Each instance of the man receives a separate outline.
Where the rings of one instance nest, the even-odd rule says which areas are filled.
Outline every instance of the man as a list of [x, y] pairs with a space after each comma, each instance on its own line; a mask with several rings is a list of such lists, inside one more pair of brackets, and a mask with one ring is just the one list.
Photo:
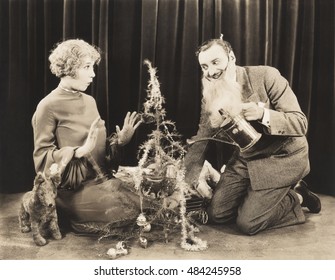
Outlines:
[[301, 110], [296, 97], [285, 78], [274, 68], [267, 66], [260, 66], [240, 67], [235, 64], [236, 59], [230, 44], [220, 38], [210, 40], [201, 45], [197, 52], [198, 60], [203, 73], [203, 94], [201, 115], [198, 133], [191, 140], [189, 149], [185, 158], [186, 170], [186, 181], [196, 188], [198, 183], [198, 178], [205, 159], [205, 154], [210, 140], [214, 140], [227, 142], [229, 138], [224, 131], [231, 118], [238, 116], [250, 123], [259, 135], [261, 139], [254, 139], [245, 149], [237, 147], [227, 164], [216, 187], [208, 209], [209, 220], [216, 223], [224, 223], [235, 222], [240, 230], [247, 234], [252, 235], [266, 229], [275, 228], [302, 223], [306, 220], [302, 208], [307, 207], [311, 213], [318, 213], [321, 209], [320, 199], [308, 189], [306, 184], [302, 179], [309, 173], [308, 144], [305, 136], [307, 129], [307, 119]]

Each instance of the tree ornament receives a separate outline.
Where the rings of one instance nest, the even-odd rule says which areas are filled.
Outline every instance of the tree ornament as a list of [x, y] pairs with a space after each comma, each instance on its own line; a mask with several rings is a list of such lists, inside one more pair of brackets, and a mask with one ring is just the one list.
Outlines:
[[142, 236], [140, 236], [139, 239], [139, 243], [142, 248], [147, 248], [148, 242], [146, 238]]
[[150, 232], [151, 228], [151, 224], [149, 223], [147, 223], [147, 224], [143, 226], [142, 231], [145, 232]]
[[147, 220], [144, 214], [142, 213], [141, 212], [136, 221], [136, 222], [138, 226], [145, 226], [147, 224]]
[[116, 244], [116, 248], [110, 248], [107, 252], [107, 256], [108, 254], [109, 258], [114, 259], [119, 258], [117, 257], [123, 256], [128, 254], [128, 250], [125, 242], [123, 241], [121, 241]]
[[127, 249], [127, 245], [125, 241], [119, 241], [116, 245], [116, 249], [118, 250], [122, 250]]
[[107, 255], [112, 259], [116, 259], [117, 255], [116, 250], [115, 248], [111, 248], [107, 251]]

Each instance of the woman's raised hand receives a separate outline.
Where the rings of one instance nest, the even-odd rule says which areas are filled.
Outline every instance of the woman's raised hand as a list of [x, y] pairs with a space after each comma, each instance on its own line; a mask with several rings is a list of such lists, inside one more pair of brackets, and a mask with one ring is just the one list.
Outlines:
[[88, 154], [95, 148], [97, 140], [99, 129], [99, 122], [101, 121], [100, 117], [97, 117], [92, 123], [86, 140], [83, 146], [79, 147], [75, 152], [75, 157], [79, 158], [84, 156], [87, 154]]
[[142, 121], [138, 120], [138, 116], [137, 112], [131, 112], [133, 113], [128, 112], [126, 115], [122, 129], [121, 131], [120, 128], [117, 124], [116, 129], [116, 130], [118, 137], [118, 144], [123, 146], [130, 142], [131, 139], [135, 131]]

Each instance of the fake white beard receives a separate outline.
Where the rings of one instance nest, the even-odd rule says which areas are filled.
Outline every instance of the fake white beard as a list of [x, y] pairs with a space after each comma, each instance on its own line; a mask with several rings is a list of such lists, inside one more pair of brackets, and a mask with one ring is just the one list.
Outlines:
[[241, 92], [242, 90], [241, 86], [236, 82], [231, 80], [221, 79], [209, 81], [204, 77], [202, 78], [203, 92], [203, 97], [202, 101], [204, 109], [209, 112], [209, 117], [212, 127], [215, 128], [219, 127], [223, 123], [223, 118], [219, 112], [220, 109], [222, 109], [232, 117], [237, 115], [241, 112], [242, 96]]

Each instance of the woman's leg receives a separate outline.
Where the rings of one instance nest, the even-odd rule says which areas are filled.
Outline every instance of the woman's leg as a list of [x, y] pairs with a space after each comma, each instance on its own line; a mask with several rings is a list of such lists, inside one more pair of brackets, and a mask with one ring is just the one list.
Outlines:
[[87, 182], [82, 188], [77, 191], [73, 191], [61, 190], [58, 192], [57, 203], [58, 208], [64, 213], [65, 212], [69, 217], [73, 221], [81, 223], [89, 222], [93, 222], [113, 224], [117, 225], [130, 223], [136, 219], [141, 211], [139, 195], [134, 190], [132, 184], [116, 179], [111, 179], [101, 183], [97, 183], [94, 181]]

